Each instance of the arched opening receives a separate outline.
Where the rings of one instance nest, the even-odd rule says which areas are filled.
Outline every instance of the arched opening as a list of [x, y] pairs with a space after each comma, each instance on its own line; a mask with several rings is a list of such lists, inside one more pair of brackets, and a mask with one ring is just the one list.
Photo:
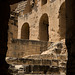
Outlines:
[[65, 1], [61, 6], [59, 10], [59, 30], [60, 40], [65, 38], [66, 34], [66, 12]]
[[48, 41], [49, 39], [48, 27], [49, 25], [48, 19], [48, 15], [47, 14], [43, 14], [40, 20], [39, 27], [39, 40], [44, 41]]
[[43, 5], [47, 3], [47, 0], [42, 0], [41, 4], [42, 2], [42, 6]]
[[21, 39], [29, 39], [29, 24], [28, 23], [24, 23], [21, 29]]

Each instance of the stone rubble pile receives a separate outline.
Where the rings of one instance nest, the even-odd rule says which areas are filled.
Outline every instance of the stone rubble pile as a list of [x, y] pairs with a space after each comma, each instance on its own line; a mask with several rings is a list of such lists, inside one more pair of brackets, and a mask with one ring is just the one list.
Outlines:
[[66, 75], [66, 70], [67, 56], [67, 50], [64, 42], [62, 41], [54, 43], [51, 43], [53, 44], [49, 47], [48, 48], [48, 49], [40, 54], [34, 55], [26, 56], [22, 58], [14, 58], [10, 57], [12, 58], [8, 57], [6, 59], [9, 64], [10, 64], [9, 71], [10, 72], [12, 73], [10, 74], [17, 75], [22, 75], [31, 74], [29, 75], [36, 74], [40, 74], [44, 75], [42, 74], [57, 75]]

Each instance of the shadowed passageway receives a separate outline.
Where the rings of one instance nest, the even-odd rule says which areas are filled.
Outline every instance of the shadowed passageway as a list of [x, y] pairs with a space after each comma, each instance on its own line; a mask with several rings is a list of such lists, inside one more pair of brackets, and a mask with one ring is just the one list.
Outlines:
[[68, 51], [68, 57], [67, 70], [67, 75], [75, 75], [75, 0], [66, 0], [66, 21], [67, 19], [66, 23], [67, 21], [66, 30], [66, 44]]
[[7, 38], [8, 40], [8, 33], [7, 35], [8, 29], [8, 23], [10, 15], [10, 5], [16, 3], [20, 1], [23, 1], [21, 0], [0, 0], [0, 75], [11, 75], [9, 74], [8, 73], [8, 69], [9, 65], [7, 64], [5, 60], [7, 49], [7, 40], [8, 42]]

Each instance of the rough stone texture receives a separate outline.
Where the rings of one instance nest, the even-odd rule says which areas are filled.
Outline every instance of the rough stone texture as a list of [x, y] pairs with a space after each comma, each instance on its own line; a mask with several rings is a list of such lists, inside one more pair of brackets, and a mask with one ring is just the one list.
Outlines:
[[[9, 34], [8, 40], [8, 44], [7, 61], [9, 64], [14, 64], [9, 66], [11, 70], [9, 70], [13, 75], [17, 75], [32, 74], [42, 74], [61, 75], [65, 75], [66, 73], [66, 69], [67, 55], [67, 51], [64, 40], [62, 39], [65, 39], [66, 29], [66, 17], [65, 4], [65, 0], [27, 0], [18, 3], [14, 5], [11, 5], [11, 17], [9, 23], [9, 30], [8, 34]], [[35, 40], [37, 41], [34, 41]], [[60, 41], [61, 40], [63, 41]], [[58, 42], [59, 41], [61, 42]]]
[[[8, 58], [7, 62], [10, 64], [14, 64], [12, 65], [10, 65], [9, 69], [13, 72], [10, 72], [14, 75], [15, 73], [16, 75], [21, 73], [22, 74], [54, 74], [52, 75], [56, 74], [55, 75], [57, 74], [62, 75], [62, 74], [66, 75], [66, 65], [67, 59], [60, 59], [62, 58], [58, 59], [59, 58], [55, 59], [44, 59], [44, 58], [40, 59], [32, 58], [34, 59], [30, 58], [26, 59], [28, 58], [18, 58], [12, 59], [14, 58]], [[52, 58], [54, 57], [52, 57], [48, 55], [48, 57]], [[66, 56], [62, 56], [65, 58], [66, 58]], [[58, 56], [61, 57], [61, 56], [62, 55]], [[43, 56], [45, 57], [45, 55]]]
[[[46, 41], [55, 42], [65, 38], [66, 26], [66, 18], [65, 13], [66, 15], [65, 8], [65, 0], [59, 1], [61, 0], [46, 0], [48, 1], [44, 0], [45, 1], [39, 0], [34, 0], [34, 3], [33, 0], [27, 0], [25, 1], [24, 1], [17, 3], [13, 5], [11, 5], [11, 16], [9, 22], [9, 27], [8, 36], [9, 34], [8, 41], [8, 49], [7, 55], [8, 57], [9, 51], [13, 50], [14, 49], [10, 49], [12, 44], [12, 41], [10, 40], [15, 39], [21, 39], [36, 40]], [[24, 47], [18, 46], [22, 48]]]
[[[31, 75], [31, 74], [49, 74], [49, 75], [51, 74], [51, 75], [67, 75], [65, 74], [66, 72], [65, 72], [66, 69], [65, 67], [50, 67], [50, 66], [45, 66], [45, 65], [26, 65], [26, 66], [25, 65], [10, 65], [10, 69], [13, 70], [12, 73], [14, 75], [15, 74], [15, 75], [24, 75], [24, 74], [30, 74]], [[16, 66], [20, 66], [19, 68], [16, 68]], [[21, 67], [21, 66], [23, 66]], [[45, 72], [46, 71], [46, 72]]]
[[[67, 56], [67, 50], [65, 46], [63, 45], [65, 45], [64, 42], [60, 41], [61, 42], [53, 43], [47, 48], [50, 50], [45, 51], [40, 54], [32, 55], [34, 54], [27, 56], [26, 56], [19, 58], [13, 57], [15, 58], [11, 57], [7, 57], [6, 60], [9, 64], [11, 64], [9, 68], [10, 70], [8, 71], [12, 71], [11, 74], [15, 75], [13, 74], [17, 75], [24, 74], [22, 75], [27, 74], [45, 74], [60, 75], [66, 75], [66, 70]], [[55, 48], [55, 46], [57, 48], [57, 52]], [[59, 51], [60, 48], [61, 51]]]
[[[26, 14], [24, 12], [20, 12], [22, 13], [18, 16], [18, 39], [21, 39], [21, 33], [22, 25], [23, 27], [24, 23], [28, 23], [29, 25], [30, 32], [29, 37], [30, 40], [40, 40], [40, 34], [41, 35], [44, 33], [44, 35], [46, 35], [45, 32], [44, 25], [43, 25], [42, 29], [40, 26], [41, 26], [42, 23], [40, 22], [46, 19], [41, 17], [45, 17], [43, 16], [46, 15], [48, 16], [48, 24], [49, 26], [48, 27], [49, 41], [55, 42], [61, 40], [59, 39], [65, 38], [65, 32], [66, 26], [66, 22], [65, 18], [66, 20], [65, 15], [65, 0], [59, 1], [61, 0], [56, 0], [53, 2], [52, 2], [49, 0], [47, 0], [47, 3], [43, 5], [42, 6], [42, 1], [40, 0], [36, 2], [38, 3], [37, 4], [33, 6], [32, 10]], [[40, 28], [41, 28], [42, 34], [41, 34], [40, 33], [39, 30], [40, 32]], [[44, 31], [42, 30], [43, 27]], [[63, 30], [64, 28], [64, 32]], [[46, 36], [43, 37], [44, 38]], [[46, 22], [47, 24], [47, 21]], [[63, 23], [65, 24], [62, 24]]]
[[49, 42], [38, 41], [30, 40], [23, 40], [19, 39], [21, 40], [17, 39], [13, 39], [11, 44], [9, 44], [9, 49], [7, 53], [7, 56], [10, 57], [16, 57], [21, 58], [25, 56], [37, 54], [41, 54], [43, 51], [47, 50], [47, 47], [50, 46], [51, 43]]
[[[22, 35], [21, 36], [22, 32], [22, 28], [24, 24], [28, 23], [29, 27], [29, 35], [28, 33], [29, 37], [29, 40], [41, 40], [45, 41], [45, 39], [42, 39], [46, 36], [50, 42], [55, 42], [60, 40], [64, 38], [65, 38], [66, 26], [66, 20], [65, 13], [66, 15], [65, 8], [65, 0], [60, 0], [62, 1], [58, 0], [53, 0], [55, 1], [51, 0], [47, 0], [47, 3], [42, 5], [42, 2], [45, 2], [40, 0], [35, 0], [35, 2], [31, 1], [33, 0], [27, 0], [29, 1], [24, 1], [20, 2], [17, 4], [11, 6], [12, 10], [11, 11], [18, 14], [17, 18], [18, 22], [17, 26], [19, 27], [13, 26], [15, 27], [9, 27], [11, 28], [17, 28], [17, 31], [14, 30], [16, 29], [12, 29], [15, 31], [13, 33], [11, 30], [10, 30], [15, 37], [12, 38], [21, 39]], [[11, 36], [10, 32], [9, 35]], [[39, 38], [44, 37], [41, 39]], [[46, 28], [47, 25], [47, 30]], [[42, 25], [43, 23], [43, 27]], [[64, 32], [63, 30], [64, 28]], [[15, 35], [14, 33], [15, 32]], [[47, 32], [49, 33], [46, 33]]]
[[50, 47], [46, 48], [49, 49], [45, 51], [41, 54], [43, 55], [44, 54], [55, 54], [53, 55], [58, 54], [62, 54], [66, 55], [67, 53], [67, 49], [65, 44], [65, 40], [61, 40], [60, 42], [56, 42], [51, 44]]

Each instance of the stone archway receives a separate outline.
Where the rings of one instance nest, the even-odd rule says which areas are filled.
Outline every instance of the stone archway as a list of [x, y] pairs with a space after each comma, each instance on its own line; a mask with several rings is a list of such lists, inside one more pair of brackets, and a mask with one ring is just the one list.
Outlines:
[[29, 39], [29, 24], [28, 23], [24, 23], [21, 29], [21, 39]]
[[60, 40], [63, 39], [65, 39], [66, 33], [66, 8], [65, 3], [64, 1], [60, 7], [59, 12], [59, 30]]
[[43, 14], [40, 20], [39, 27], [39, 40], [44, 41], [49, 41], [49, 37], [48, 28], [49, 24], [48, 20], [48, 16], [45, 12], [45, 14]]
[[41, 4], [43, 5], [47, 3], [47, 0], [42, 0]]

